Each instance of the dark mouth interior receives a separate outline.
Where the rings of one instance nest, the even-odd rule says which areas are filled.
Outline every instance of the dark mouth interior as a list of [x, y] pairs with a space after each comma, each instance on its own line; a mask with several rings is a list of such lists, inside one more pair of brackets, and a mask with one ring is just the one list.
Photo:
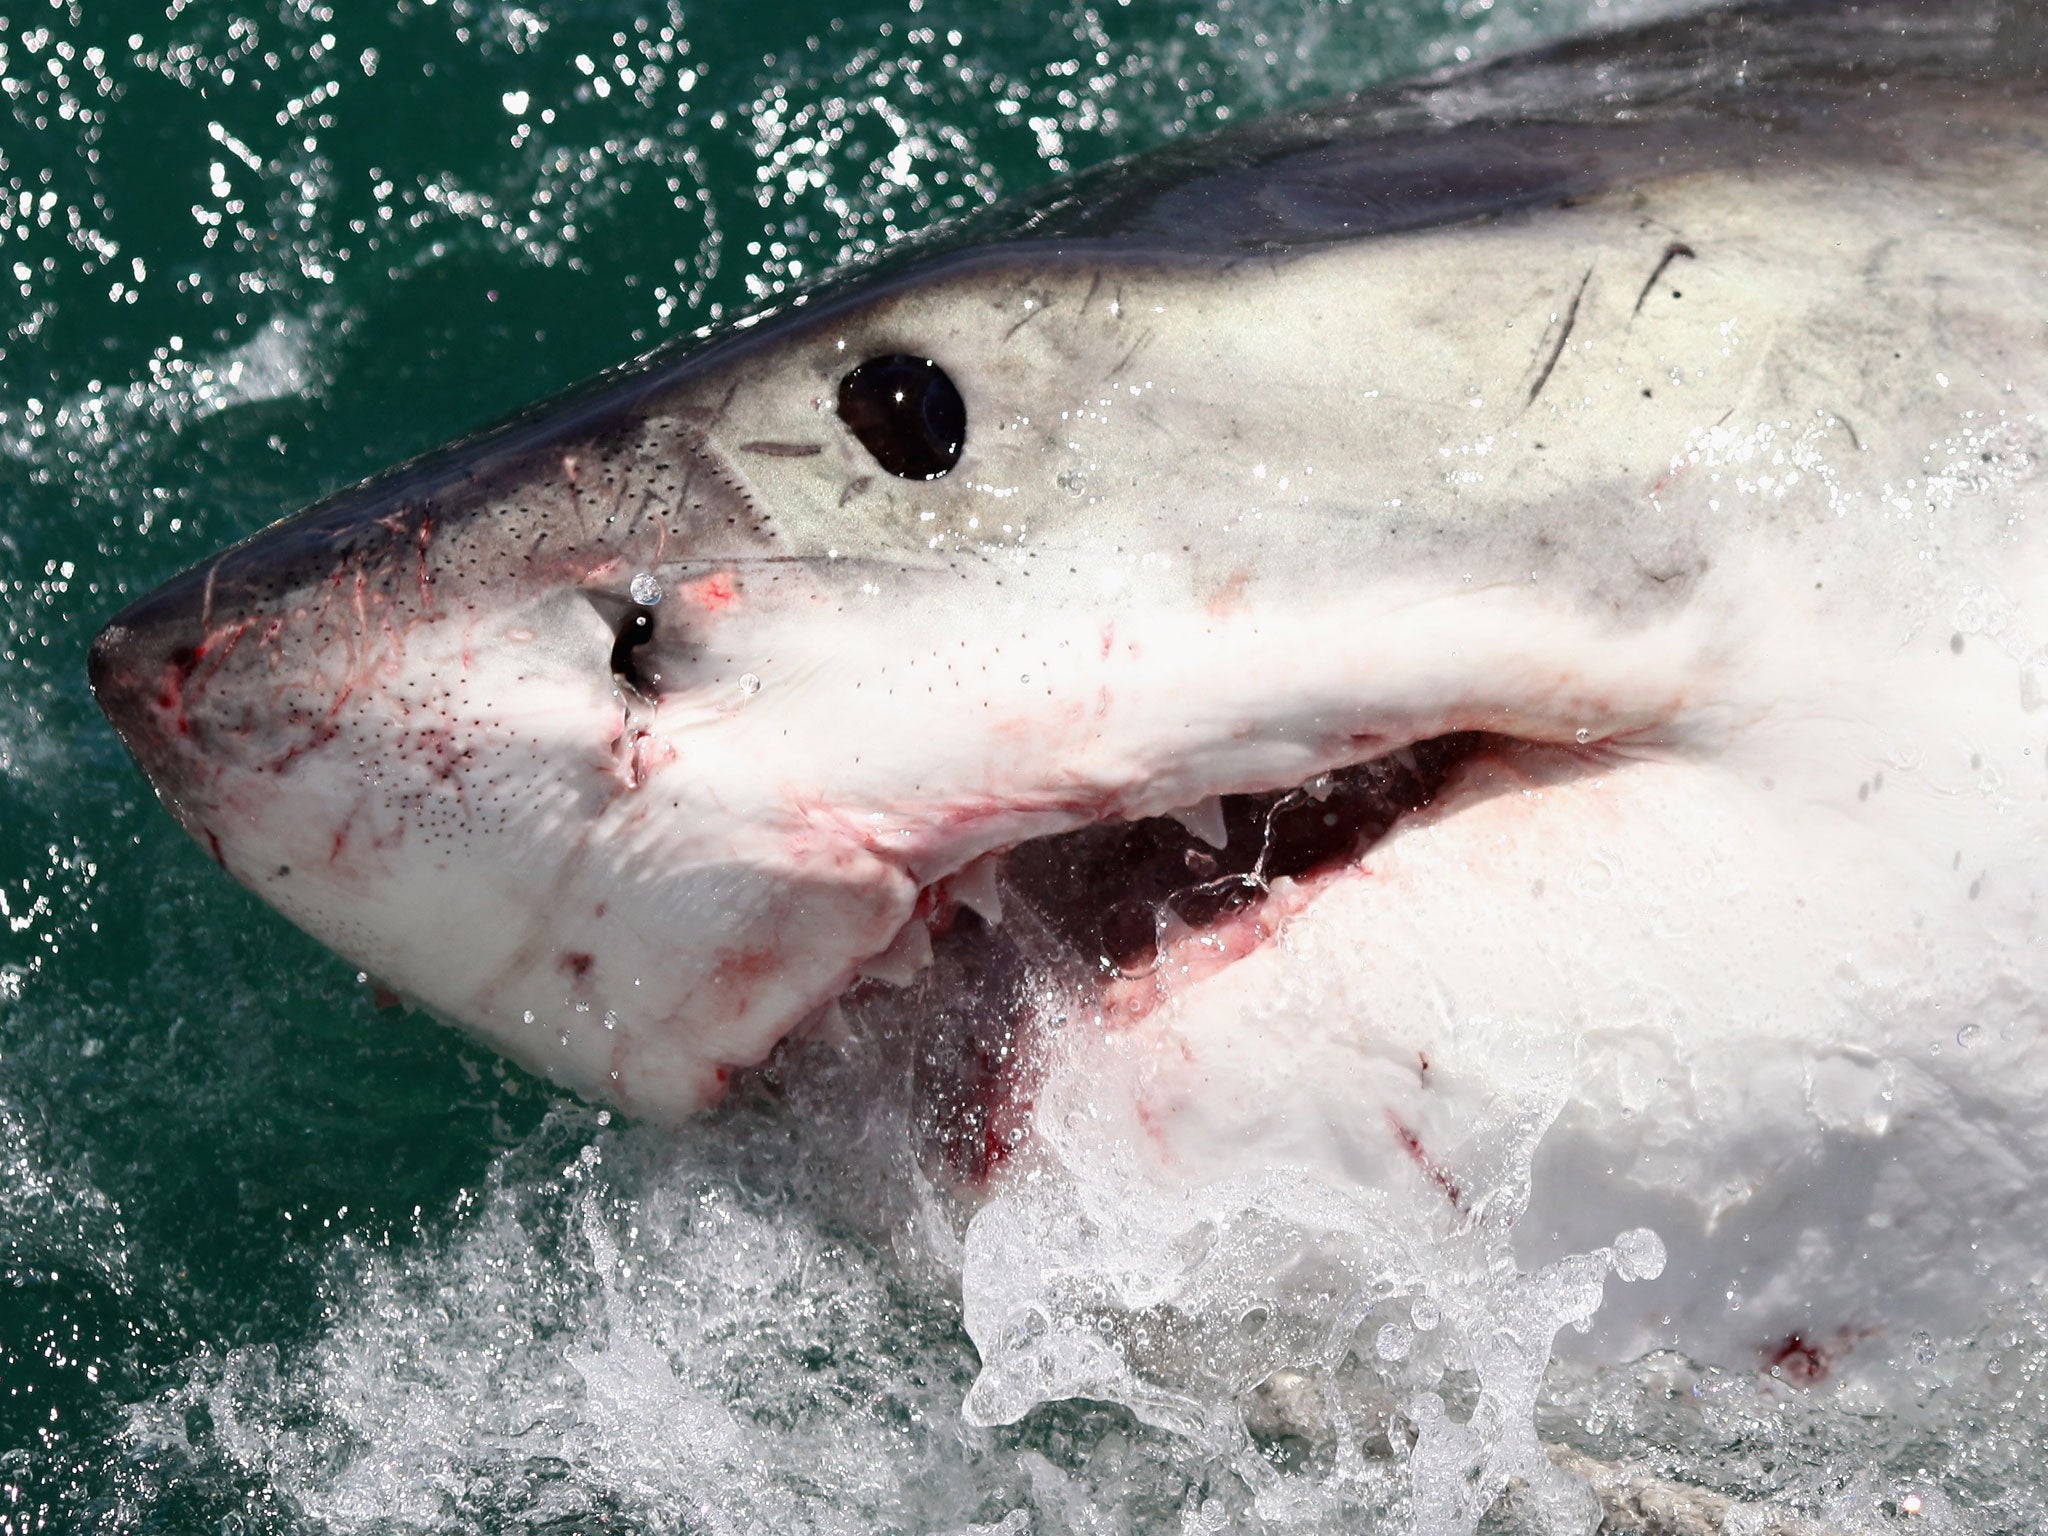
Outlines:
[[1221, 798], [1226, 844], [1216, 849], [1172, 816], [1097, 825], [1019, 845], [1004, 857], [1000, 882], [1004, 921], [994, 927], [966, 907], [934, 914], [934, 961], [916, 994], [921, 1021], [915, 1098], [929, 1164], [977, 1184], [999, 1165], [1028, 1130], [1031, 1067], [1022, 1026], [1033, 1010], [1078, 1006], [1090, 983], [1143, 975], [1157, 966], [1162, 940], [1176, 923], [1200, 932], [1260, 902], [1275, 879], [1309, 877], [1357, 862], [1405, 816], [1430, 807], [1460, 767], [1504, 741], [1479, 732], [1437, 737], [1283, 791]]
[[1099, 825], [1019, 845], [1002, 864], [1005, 897], [1027, 903], [1082, 961], [1123, 976], [1145, 974], [1155, 964], [1162, 935], [1174, 920], [1198, 931], [1260, 901], [1274, 879], [1307, 877], [1357, 861], [1404, 816], [1430, 806], [1457, 767], [1484, 749], [1491, 738], [1474, 732], [1428, 739], [1382, 758], [1322, 775], [1307, 785], [1270, 793], [1221, 797], [1226, 844], [1216, 849], [1171, 816]]

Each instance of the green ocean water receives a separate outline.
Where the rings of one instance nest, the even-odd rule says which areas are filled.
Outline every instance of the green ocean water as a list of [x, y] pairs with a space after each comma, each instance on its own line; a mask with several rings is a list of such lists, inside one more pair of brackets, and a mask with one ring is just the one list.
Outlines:
[[[948, 1426], [975, 1361], [948, 1303], [900, 1277], [866, 1239], [792, 1220], [773, 1192], [778, 1134], [746, 1127], [727, 1162], [717, 1135], [635, 1138], [419, 1016], [380, 1010], [353, 972], [232, 885], [158, 810], [86, 694], [84, 647], [125, 598], [330, 490], [964, 210], [1181, 135], [1446, 61], [1670, 6], [1323, 0], [967, 4], [412, 0], [395, 4], [0, 2], [0, 1110], [0, 1532], [607, 1529], [1184, 1529], [1203, 1510], [1239, 1518], [1198, 1461], [1091, 1409], [976, 1439]], [[692, 1233], [709, 1260], [671, 1262], [668, 1311], [640, 1292], [628, 1327], [605, 1274], [593, 1200], [659, 1254]], [[718, 1392], [759, 1442], [701, 1417]]]

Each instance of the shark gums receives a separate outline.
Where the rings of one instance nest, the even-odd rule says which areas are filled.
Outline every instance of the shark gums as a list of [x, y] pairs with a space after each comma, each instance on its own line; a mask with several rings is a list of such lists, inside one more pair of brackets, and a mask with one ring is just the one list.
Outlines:
[[650, 1118], [690, 1115], [788, 1037], [831, 1027], [890, 986], [926, 1021], [922, 1124], [947, 1178], [972, 1196], [1023, 1176], [1057, 1121], [1152, 1187], [1188, 1188], [1275, 1167], [1376, 1196], [1422, 1229], [1476, 1220], [1475, 1129], [1538, 1059], [1564, 1073], [1528, 1228], [1569, 1246], [1650, 1225], [1670, 1260], [1596, 1335], [1614, 1353], [1660, 1345], [1816, 1382], [1869, 1341], [1962, 1322], [2048, 1264], [2048, 419], [2048, 112], [2034, 8], [1883, 4], [1723, 12], [1440, 76], [1116, 166], [689, 351], [663, 354], [278, 524], [141, 599], [97, 638], [93, 688], [164, 803], [226, 872], [388, 986], [557, 1082]]

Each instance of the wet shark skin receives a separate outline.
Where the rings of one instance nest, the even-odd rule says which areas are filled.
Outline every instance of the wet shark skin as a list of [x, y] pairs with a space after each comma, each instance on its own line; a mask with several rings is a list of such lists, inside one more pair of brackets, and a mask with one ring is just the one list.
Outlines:
[[[1908, 1320], [1946, 1321], [2038, 1272], [2043, 779], [2040, 482], [2048, 369], [2041, 86], [2023, 68], [2032, 19], [1960, 7], [1895, 72], [1814, 67], [1851, 21], [1720, 19], [1460, 77], [1290, 123], [1043, 215], [1025, 238], [937, 258], [642, 369], [272, 530], [129, 609], [94, 648], [98, 695], [164, 800], [228, 871], [355, 962], [554, 1079], [657, 1117], [696, 1109], [917, 931], [936, 885], [1019, 841], [1290, 784], [1453, 731], [1518, 742], [1347, 872], [1277, 893], [1242, 929], [1189, 938], [1142, 982], [1102, 987], [1099, 1028], [1064, 1031], [1017, 1093], [1025, 1122], [1076, 1105], [1061, 1150], [1170, 1187], [1280, 1161], [1411, 1201], [1419, 1221], [1459, 1219], [1468, 1128], [1528, 1070], [1570, 1082], [1527, 1231], [1582, 1248], [1639, 1219], [1671, 1245], [1670, 1280], [1600, 1322], [1602, 1350], [1677, 1343], [1707, 1359], [1831, 1363]], [[967, 399], [970, 439], [952, 475], [914, 484], [883, 475], [830, 408], [847, 366], [892, 351], [937, 359]], [[658, 698], [623, 691], [607, 662], [639, 574], [659, 579]]]

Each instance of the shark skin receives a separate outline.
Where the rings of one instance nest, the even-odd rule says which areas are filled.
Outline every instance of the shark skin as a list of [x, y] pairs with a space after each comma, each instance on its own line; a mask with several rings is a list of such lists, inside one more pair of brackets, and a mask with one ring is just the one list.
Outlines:
[[[1281, 1166], [1403, 1205], [1420, 1228], [1470, 1219], [1475, 1127], [1531, 1071], [1556, 1074], [1563, 1107], [1541, 1145], [1524, 1240], [1569, 1251], [1650, 1225], [1671, 1258], [1573, 1346], [1620, 1359], [1659, 1346], [1808, 1383], [1914, 1328], [1961, 1328], [2047, 1265], [2048, 497], [2048, 111], [2038, 10], [1966, 4], [1744, 9], [1593, 40], [1336, 103], [1059, 188], [1013, 218], [676, 355], [661, 355], [277, 525], [136, 602], [94, 644], [94, 690], [161, 800], [230, 875], [385, 984], [555, 1081], [658, 1120], [698, 1111], [782, 1041], [891, 983], [948, 1029], [978, 1008], [992, 1045], [953, 1086], [952, 1166], [968, 1191], [1027, 1175], [1047, 1141], [1169, 1190]], [[956, 463], [929, 479], [891, 473], [839, 404], [851, 369], [898, 356], [936, 364], [965, 405]], [[997, 942], [1025, 977], [947, 1007], [946, 986]], [[1324, 827], [1277, 863], [1279, 817]]]

